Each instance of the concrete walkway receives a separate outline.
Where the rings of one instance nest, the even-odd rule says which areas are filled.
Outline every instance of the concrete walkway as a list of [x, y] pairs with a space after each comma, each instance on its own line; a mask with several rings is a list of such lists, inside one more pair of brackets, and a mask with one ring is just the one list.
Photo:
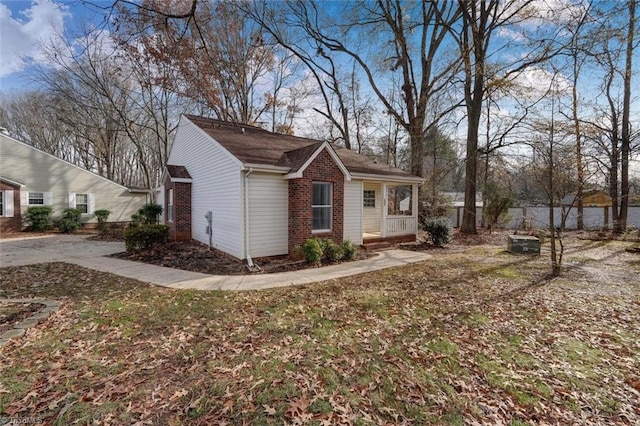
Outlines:
[[53, 262], [65, 262], [100, 271], [107, 272], [148, 283], [179, 289], [216, 290], [244, 290], [261, 289], [306, 284], [360, 274], [422, 261], [431, 258], [429, 254], [404, 250], [390, 250], [382, 252], [377, 256], [364, 260], [298, 271], [269, 274], [258, 274], [231, 276], [210, 275], [108, 257], [107, 255], [124, 251], [124, 242], [104, 242], [87, 240], [87, 235], [53, 235], [39, 238], [31, 237], [7, 240], [0, 240], [0, 266], [4, 267]]

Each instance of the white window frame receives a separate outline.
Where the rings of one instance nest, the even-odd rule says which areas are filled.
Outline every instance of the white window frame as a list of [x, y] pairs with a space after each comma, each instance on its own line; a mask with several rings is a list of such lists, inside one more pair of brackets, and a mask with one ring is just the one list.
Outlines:
[[[87, 211], [80, 214], [93, 214], [95, 210], [95, 195], [92, 193], [68, 193], [68, 207], [71, 208], [77, 209], [78, 204], [77, 201], [77, 197], [82, 195], [86, 196], [86, 201]], [[82, 203], [83, 206], [86, 203]]]
[[14, 217], [14, 190], [5, 190], [0, 192], [2, 195], [2, 208], [0, 213], [0, 217]]
[[[89, 212], [89, 194], [84, 194], [76, 193], [75, 196], [75, 209], [79, 210], [82, 214], [88, 214]], [[85, 198], [85, 203], [79, 203], [78, 198], [78, 197], [82, 197], [83, 195]], [[84, 206], [87, 208], [83, 209], [80, 209], [79, 206]], [[86, 211], [81, 211], [84, 210]]]
[[[331, 182], [327, 182], [313, 181], [312, 184], [312, 233], [322, 233], [331, 232], [332, 228], [333, 205], [333, 185]], [[329, 190], [329, 204], [313, 204], [314, 199], [313, 194], [315, 190], [316, 185], [328, 186]], [[316, 229], [314, 227], [314, 220], [315, 212], [321, 209], [329, 209], [329, 227]]]
[[[27, 197], [27, 201], [29, 206], [45, 206], [45, 197], [46, 199], [45, 194], [44, 192], [33, 191], [29, 191]], [[42, 201], [41, 203], [34, 203], [31, 201], [37, 198], [39, 199], [41, 197], [35, 197], [36, 194], [41, 195]]]
[[376, 208], [376, 190], [363, 190], [363, 208]]
[[169, 188], [167, 192], [167, 222], [173, 222], [174, 217], [174, 190], [173, 188]]

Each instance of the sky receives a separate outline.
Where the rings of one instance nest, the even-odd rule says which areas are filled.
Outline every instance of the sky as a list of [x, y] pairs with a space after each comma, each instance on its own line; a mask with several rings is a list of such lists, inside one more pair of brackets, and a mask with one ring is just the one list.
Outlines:
[[[103, 19], [96, 8], [90, 8], [79, 0], [0, 0], [0, 91], [21, 91], [32, 82], [28, 78], [30, 64], [44, 59], [39, 47], [53, 38], [57, 34], [63, 33], [69, 35], [75, 30], [77, 25], [82, 22], [92, 22], [97, 25]], [[107, 6], [112, 3], [107, 0], [96, 0], [95, 3]]]
[[[104, 12], [100, 7], [108, 8], [112, 4], [112, 0], [91, 0], [97, 6], [91, 7], [79, 0], [0, 0], [0, 93], [18, 93], [33, 87], [34, 81], [29, 78], [32, 63], [42, 63], [46, 60], [39, 46], [55, 38], [57, 34], [63, 33], [67, 38], [72, 37], [84, 25], [100, 25], [105, 18]], [[532, 78], [531, 86], [532, 90], [544, 80], [539, 70], [532, 70], [523, 76]], [[562, 9], [559, 4], [570, 0], [543, 0], [546, 6], [552, 5], [554, 9]], [[636, 70], [640, 62], [640, 51], [636, 56]], [[547, 87], [545, 82], [541, 87]], [[640, 125], [636, 123], [636, 128]]]

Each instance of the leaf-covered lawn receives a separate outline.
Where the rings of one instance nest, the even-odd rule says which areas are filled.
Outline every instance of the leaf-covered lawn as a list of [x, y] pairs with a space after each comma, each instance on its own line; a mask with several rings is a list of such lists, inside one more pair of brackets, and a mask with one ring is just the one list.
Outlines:
[[0, 349], [0, 415], [16, 417], [39, 416], [54, 424], [87, 423], [128, 424], [140, 421], [155, 424], [459, 424], [640, 424], [640, 255], [625, 252], [628, 242], [585, 242], [570, 240], [563, 277], [547, 281], [548, 259], [507, 254], [499, 247], [486, 245], [437, 251], [432, 260], [411, 266], [300, 287], [241, 293], [183, 291], [147, 286], [142, 283], [65, 264], [57, 264], [1, 269], [0, 297], [46, 296], [65, 301], [48, 322], [28, 331], [26, 336]]

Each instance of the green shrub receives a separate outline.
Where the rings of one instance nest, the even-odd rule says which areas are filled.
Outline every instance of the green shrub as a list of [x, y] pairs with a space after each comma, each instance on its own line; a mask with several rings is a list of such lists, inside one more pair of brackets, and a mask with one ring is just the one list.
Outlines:
[[52, 208], [48, 206], [36, 206], [34, 207], [28, 207], [26, 215], [26, 219], [32, 231], [43, 231], [47, 230], [51, 228], [51, 216]]
[[96, 210], [94, 213], [96, 216], [98, 223], [97, 227], [100, 234], [104, 236], [107, 232], [108, 234], [109, 227], [107, 221], [109, 216], [111, 212], [109, 210], [103, 209], [99, 209], [101, 210]]
[[323, 262], [337, 262], [341, 260], [351, 260], [355, 259], [358, 249], [354, 244], [347, 240], [346, 240], [341, 244], [336, 244], [332, 239], [310, 238], [299, 249], [300, 253], [308, 263], [315, 264], [320, 264]]
[[64, 210], [61, 219], [57, 220], [57, 225], [60, 231], [64, 233], [72, 233], [77, 230], [80, 226], [80, 222], [81, 212], [77, 209], [73, 208], [69, 208]]
[[333, 241], [327, 238], [323, 252], [323, 257], [327, 260], [331, 262], [336, 262], [342, 259], [344, 255], [344, 250], [342, 245], [337, 244]]
[[432, 242], [435, 246], [441, 246], [450, 241], [452, 229], [449, 220], [445, 217], [436, 217], [425, 220], [424, 227], [426, 232], [430, 235]]
[[343, 259], [348, 260], [353, 260], [357, 257], [358, 247], [348, 240], [345, 240], [342, 245], [343, 251]]
[[322, 260], [323, 256], [323, 244], [319, 239], [315, 238], [309, 238], [302, 247], [302, 252], [306, 261], [312, 264], [320, 264]]
[[149, 203], [143, 205], [138, 212], [139, 218], [143, 224], [158, 224], [158, 216], [162, 213], [163, 209], [161, 205], [153, 203]]
[[126, 247], [126, 251], [129, 252], [144, 250], [166, 243], [169, 238], [169, 227], [165, 225], [151, 224], [146, 224], [128, 229], [124, 232], [124, 236]]

